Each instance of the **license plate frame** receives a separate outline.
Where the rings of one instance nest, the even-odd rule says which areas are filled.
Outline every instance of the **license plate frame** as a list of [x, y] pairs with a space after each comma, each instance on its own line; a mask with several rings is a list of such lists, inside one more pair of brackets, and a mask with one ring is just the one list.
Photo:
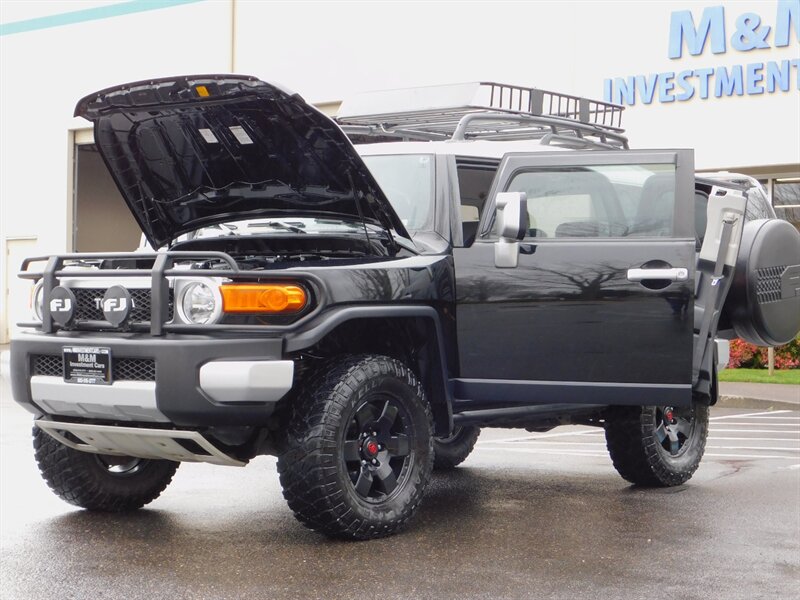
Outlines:
[[95, 385], [109, 385], [113, 384], [112, 361], [112, 355], [110, 347], [66, 346], [62, 348], [63, 364], [63, 377], [65, 382], [72, 383]]

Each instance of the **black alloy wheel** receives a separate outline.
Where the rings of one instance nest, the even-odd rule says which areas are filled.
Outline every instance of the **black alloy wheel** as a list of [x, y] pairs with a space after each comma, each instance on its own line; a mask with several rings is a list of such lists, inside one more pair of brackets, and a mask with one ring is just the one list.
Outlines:
[[656, 430], [655, 435], [663, 450], [669, 453], [671, 457], [681, 456], [690, 447], [689, 443], [694, 433], [696, 422], [692, 409], [681, 411], [672, 407], [656, 407], [654, 414]]
[[95, 459], [107, 473], [114, 476], [123, 477], [131, 476], [146, 468], [149, 460], [126, 456], [94, 454]]
[[614, 466], [623, 478], [636, 485], [655, 487], [665, 487], [681, 485], [690, 479], [698, 467], [704, 453], [708, 433], [709, 417], [709, 408], [707, 404], [696, 402], [690, 407], [648, 406], [613, 406], [608, 409], [604, 422], [607, 447]]
[[411, 368], [396, 359], [378, 355], [358, 355], [343, 357], [319, 366], [305, 378], [292, 399], [285, 442], [277, 465], [285, 498], [297, 519], [307, 527], [331, 537], [354, 539], [370, 539], [393, 534], [406, 525], [418, 508], [431, 474], [433, 459], [433, 427], [431, 413], [422, 387]]
[[409, 416], [397, 399], [387, 395], [376, 395], [363, 403], [355, 410], [346, 433], [343, 450], [343, 458], [355, 491], [359, 496], [369, 502], [383, 502], [404, 485], [408, 475], [408, 468], [413, 458], [408, 435]]

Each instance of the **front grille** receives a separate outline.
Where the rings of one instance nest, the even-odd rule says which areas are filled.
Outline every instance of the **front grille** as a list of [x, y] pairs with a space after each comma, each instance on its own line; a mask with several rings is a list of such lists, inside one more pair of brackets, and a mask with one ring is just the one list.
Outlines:
[[[106, 321], [100, 304], [105, 293], [106, 288], [70, 288], [75, 295], [77, 304], [74, 317], [76, 321]], [[130, 322], [142, 322], [150, 320], [151, 304], [151, 290], [147, 288], [136, 288], [128, 290], [131, 295], [133, 306], [130, 318]], [[170, 288], [168, 298], [168, 315], [167, 320], [171, 320], [173, 316], [174, 300], [173, 290]]]
[[757, 277], [756, 290], [757, 300], [759, 304], [774, 302], [781, 300], [782, 292], [781, 288], [782, 284], [782, 276], [787, 266], [776, 266], [758, 269], [756, 272]]
[[58, 376], [63, 376], [63, 356], [57, 355], [33, 355], [33, 361], [32, 374], [35, 375]]
[[[155, 381], [156, 368], [154, 359], [144, 358], [122, 358], [112, 357], [112, 379], [122, 381]], [[32, 375], [56, 376], [63, 377], [63, 355], [32, 355]]]
[[120, 359], [112, 358], [112, 377], [116, 380], [141, 381], [155, 381], [155, 359], [129, 358], [122, 358]]

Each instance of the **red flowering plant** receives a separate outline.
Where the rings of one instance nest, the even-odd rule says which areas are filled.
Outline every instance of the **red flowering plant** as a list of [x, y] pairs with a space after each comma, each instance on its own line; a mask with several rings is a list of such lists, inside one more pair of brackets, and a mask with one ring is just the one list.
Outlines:
[[[768, 349], [750, 344], [740, 339], [731, 340], [729, 368], [768, 368]], [[776, 369], [795, 369], [800, 368], [800, 336], [787, 344], [775, 348], [775, 360], [774, 364]]]

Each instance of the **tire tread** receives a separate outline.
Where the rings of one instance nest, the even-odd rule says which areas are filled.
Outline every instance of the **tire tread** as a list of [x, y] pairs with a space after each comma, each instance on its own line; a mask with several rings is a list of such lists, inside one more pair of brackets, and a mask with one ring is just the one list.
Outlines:
[[404, 527], [418, 508], [432, 468], [432, 460], [416, 471], [417, 481], [408, 483], [415, 486], [415, 492], [408, 503], [389, 512], [380, 526], [376, 526], [358, 515], [346, 502], [337, 480], [337, 462], [336, 433], [348, 404], [348, 400], [360, 387], [381, 376], [388, 376], [400, 379], [410, 386], [421, 400], [429, 428], [429, 458], [433, 456], [431, 412], [421, 385], [408, 367], [395, 359], [376, 355], [360, 355], [325, 363], [301, 383], [292, 403], [291, 415], [288, 426], [285, 451], [278, 458], [278, 469], [284, 497], [296, 517], [304, 526], [332, 537], [351, 539], [370, 539], [391, 535]]
[[170, 483], [180, 463], [164, 460], [150, 460], [141, 473], [115, 479], [113, 475], [104, 473], [92, 454], [67, 447], [39, 428], [33, 427], [33, 441], [36, 462], [44, 479], [53, 492], [68, 503], [93, 511], [106, 512], [126, 512], [138, 509], [156, 499]]

